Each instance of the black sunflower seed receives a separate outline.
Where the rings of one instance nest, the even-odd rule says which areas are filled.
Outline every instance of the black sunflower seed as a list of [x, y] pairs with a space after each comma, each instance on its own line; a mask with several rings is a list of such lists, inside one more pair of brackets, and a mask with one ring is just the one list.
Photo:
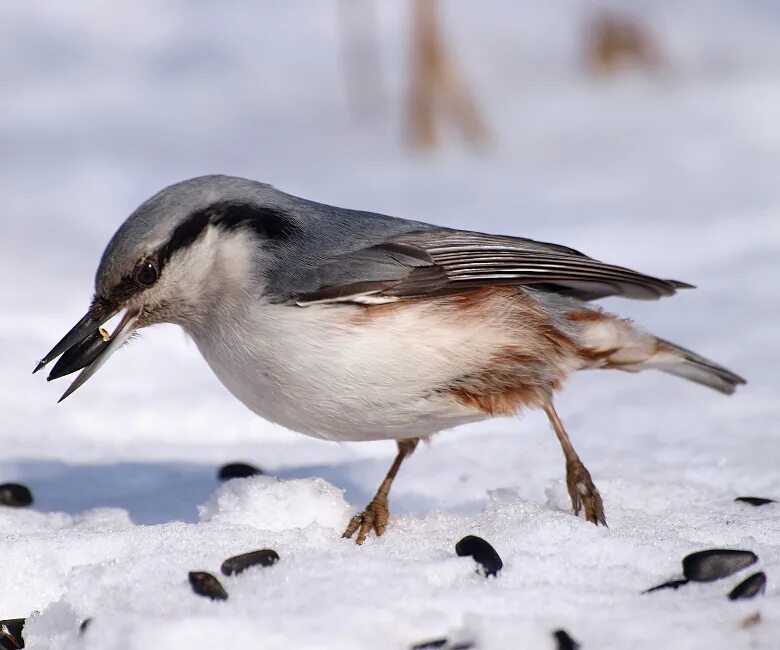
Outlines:
[[256, 467], [250, 464], [239, 462], [225, 464], [218, 469], [218, 480], [227, 480], [237, 478], [245, 478], [257, 475], [262, 475], [263, 471]]
[[433, 650], [443, 648], [448, 644], [448, 638], [444, 637], [443, 638], [433, 639], [426, 641], [421, 642], [411, 646], [410, 650]]
[[730, 600], [749, 599], [764, 593], [767, 580], [765, 572], [757, 572], [741, 582], [729, 593], [728, 597]]
[[451, 643], [448, 638], [444, 637], [421, 642], [411, 646], [410, 650], [469, 650], [475, 646], [474, 642], [470, 641], [463, 641]]
[[236, 575], [253, 566], [258, 565], [265, 567], [271, 566], [280, 559], [276, 551], [267, 548], [227, 558], [221, 565], [221, 572], [227, 576]]
[[689, 580], [700, 582], [708, 582], [729, 576], [755, 563], [758, 558], [753, 552], [741, 550], [727, 549], [710, 549], [690, 554], [682, 560], [684, 576]]
[[104, 338], [101, 329], [97, 328], [83, 340], [67, 350], [59, 359], [54, 366], [47, 377], [47, 381], [51, 381], [75, 372], [83, 368], [92, 363], [109, 344], [109, 341]]
[[559, 629], [554, 632], [553, 635], [557, 643], [557, 650], [578, 650], [580, 647], [579, 643], [572, 638], [565, 630]]
[[81, 623], [79, 627], [79, 630], [82, 635], [88, 628], [90, 626], [92, 622], [92, 618], [85, 618]]
[[0, 650], [17, 650], [24, 647], [24, 642], [22, 633], [25, 622], [25, 618], [0, 620]]
[[0, 505], [15, 507], [25, 507], [33, 504], [33, 497], [31, 492], [26, 486], [16, 483], [5, 483], [0, 485]]
[[758, 507], [772, 503], [776, 503], [776, 500], [768, 498], [759, 497], [751, 496], [741, 496], [734, 499], [737, 502], [741, 502], [746, 503], [750, 505]]
[[468, 535], [460, 540], [455, 547], [456, 552], [458, 556], [471, 556], [481, 566], [482, 572], [486, 577], [491, 576], [496, 576], [503, 566], [503, 562], [498, 554], [495, 550], [488, 542], [481, 538], [473, 535]]
[[644, 591], [643, 593], [649, 593], [661, 590], [668, 589], [672, 589], [676, 590], [680, 587], [688, 583], [688, 579], [679, 579], [677, 580], [673, 580], [653, 587]]
[[216, 577], [206, 572], [198, 571], [188, 573], [189, 581], [194, 592], [201, 596], [207, 597], [213, 600], [226, 600], [228, 595], [224, 588]]

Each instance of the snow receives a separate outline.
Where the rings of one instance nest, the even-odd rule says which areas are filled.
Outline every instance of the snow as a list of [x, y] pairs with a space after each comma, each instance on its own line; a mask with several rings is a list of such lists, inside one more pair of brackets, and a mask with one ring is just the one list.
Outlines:
[[[336, 3], [203, 3], [186, 0], [100, 5], [83, 0], [60, 4], [30, 0], [0, 6], [0, 77], [2, 81], [0, 266], [3, 288], [0, 335], [0, 481], [24, 482], [37, 499], [32, 509], [0, 509], [0, 618], [29, 617], [24, 636], [28, 648], [404, 648], [433, 637], [474, 640], [479, 648], [554, 648], [551, 632], [562, 627], [587, 648], [772, 648], [780, 637], [780, 504], [756, 508], [732, 501], [738, 494], [780, 498], [777, 331], [780, 324], [780, 183], [779, 10], [767, 1], [640, 2], [633, 6], [663, 38], [673, 69], [656, 79], [630, 74], [615, 80], [589, 79], [578, 60], [582, 26], [593, 2], [500, 1], [492, 8], [462, 0], [446, 4], [446, 26], [495, 136], [491, 147], [474, 153], [453, 137], [433, 156], [411, 155], [401, 140], [408, 14], [404, 3], [376, 3], [387, 106], [378, 116], [356, 116], [349, 108], [342, 72]], [[604, 305], [743, 374], [750, 383], [731, 398], [658, 374], [584, 373], [572, 379], [558, 399], [558, 409], [605, 500], [609, 529], [597, 528], [570, 514], [561, 452], [542, 414], [493, 421], [443, 433], [405, 462], [390, 496], [392, 518], [386, 534], [359, 547], [339, 537], [351, 514], [367, 504], [393, 458], [392, 443], [335, 444], [309, 439], [268, 424], [248, 412], [221, 387], [190, 342], [174, 327], [155, 328], [112, 358], [96, 377], [63, 404], [55, 404], [66, 384], [28, 375], [36, 362], [85, 311], [99, 255], [115, 228], [136, 205], [169, 182], [214, 171], [253, 177], [316, 200], [441, 223], [556, 241], [614, 263], [694, 283], [700, 288], [655, 304], [608, 300]], [[642, 590], [680, 575], [682, 556], [712, 546], [756, 551], [760, 563], [726, 580], [643, 595]], [[230, 599], [214, 603], [191, 593], [186, 573], [200, 569], [216, 574], [227, 556], [272, 547], [282, 558], [276, 565], [221, 578]], [[496, 579], [479, 577], [472, 560], [455, 556], [454, 544], [467, 533], [485, 537], [502, 556], [504, 568]], [[739, 580], [760, 568], [768, 573], [767, 594], [756, 600], [730, 603], [725, 596]], [[218, 484], [215, 469], [233, 460], [251, 461], [270, 475]], [[739, 621], [758, 610], [762, 621], [743, 630]], [[93, 622], [81, 637], [78, 627], [88, 616]]]

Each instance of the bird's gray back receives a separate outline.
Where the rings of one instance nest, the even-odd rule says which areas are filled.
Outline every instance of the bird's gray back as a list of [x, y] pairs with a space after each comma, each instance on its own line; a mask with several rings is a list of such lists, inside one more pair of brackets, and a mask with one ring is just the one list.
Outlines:
[[[285, 194], [269, 187], [275, 205], [280, 206], [299, 228], [277, 251], [273, 258], [263, 269], [266, 277], [266, 291], [280, 300], [285, 300], [318, 288], [320, 280], [317, 271], [332, 261], [344, 258], [347, 254], [365, 250], [403, 234], [437, 229], [435, 225], [375, 213], [332, 206]], [[372, 269], [378, 277], [386, 278], [389, 269], [379, 261], [373, 267], [362, 264], [355, 266], [355, 281], [371, 281]], [[404, 268], [399, 267], [389, 272], [397, 272], [400, 277], [408, 271]], [[349, 269], [344, 269], [345, 276], [349, 276]]]

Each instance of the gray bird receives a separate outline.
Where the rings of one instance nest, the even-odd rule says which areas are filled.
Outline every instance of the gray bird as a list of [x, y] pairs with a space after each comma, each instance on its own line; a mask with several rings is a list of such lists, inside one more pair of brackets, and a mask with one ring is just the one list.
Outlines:
[[[203, 176], [172, 185], [143, 203], [122, 225], [106, 247], [97, 272], [94, 298], [86, 316], [39, 362], [36, 371], [59, 356], [49, 380], [82, 370], [61, 399], [78, 389], [137, 329], [163, 322], [178, 324], [189, 334], [216, 375], [232, 394], [261, 417], [308, 436], [337, 441], [396, 439], [399, 452], [372, 502], [351, 520], [343, 535], [362, 543], [372, 530], [381, 536], [388, 522], [388, 493], [401, 463], [421, 439], [461, 424], [519, 413], [524, 408], [542, 408], [548, 417], [565, 455], [567, 486], [576, 515], [583, 509], [588, 522], [606, 524], [602, 500], [553, 406], [553, 396], [570, 374], [580, 369], [607, 368], [633, 372], [654, 368], [730, 394], [745, 380], [729, 370], [594, 306], [592, 301], [609, 296], [654, 300], [691, 285], [655, 278], [593, 259], [573, 249], [528, 239], [455, 230], [420, 222], [330, 206], [291, 196], [259, 182], [226, 176]], [[109, 336], [100, 326], [122, 311], [121, 321]]]

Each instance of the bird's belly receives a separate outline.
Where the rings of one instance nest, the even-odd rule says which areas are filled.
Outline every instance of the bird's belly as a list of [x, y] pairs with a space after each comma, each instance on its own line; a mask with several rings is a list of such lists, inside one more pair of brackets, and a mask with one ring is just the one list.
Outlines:
[[397, 439], [426, 436], [468, 422], [484, 419], [484, 414], [462, 407], [449, 398], [410, 390], [408, 385], [399, 384], [393, 385], [388, 380], [378, 381], [381, 369], [374, 375], [361, 376], [350, 372], [334, 361], [329, 369], [313, 366], [304, 372], [281, 373], [276, 366], [273, 372], [258, 371], [263, 363], [254, 363], [244, 367], [226, 366], [219, 361], [207, 359], [216, 375], [231, 393], [251, 410], [265, 419], [297, 432], [323, 439], [350, 441]]
[[263, 319], [252, 319], [252, 323], [263, 323], [251, 336], [249, 327], [218, 333], [212, 329], [207, 336], [193, 334], [200, 351], [219, 379], [235, 397], [263, 418], [295, 431], [320, 438], [349, 441], [395, 439], [424, 436], [465, 423], [486, 419], [486, 413], [459, 403], [443, 388], [470, 365], [473, 357], [442, 331], [433, 338], [429, 327], [413, 318], [406, 324], [392, 320], [376, 325], [344, 324], [344, 309], [314, 306], [305, 308], [275, 306], [269, 308]]

